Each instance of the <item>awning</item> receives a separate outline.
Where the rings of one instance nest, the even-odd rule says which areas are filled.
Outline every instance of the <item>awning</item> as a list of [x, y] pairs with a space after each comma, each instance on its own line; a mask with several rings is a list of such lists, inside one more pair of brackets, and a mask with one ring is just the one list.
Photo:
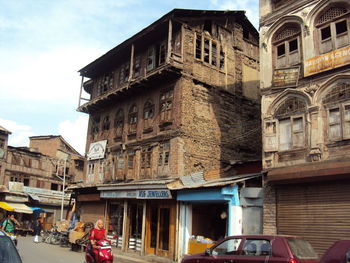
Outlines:
[[18, 203], [13, 203], [7, 202], [8, 205], [14, 209], [12, 211], [20, 213], [33, 214], [33, 210], [29, 207], [24, 204]]
[[35, 213], [44, 213], [45, 211], [45, 210], [39, 207], [30, 207], [33, 211]]
[[0, 204], [0, 208], [1, 208], [7, 211], [14, 211], [14, 208], [9, 205], [7, 204], [9, 203], [3, 202], [1, 200]]
[[41, 201], [39, 197], [36, 195], [32, 194], [28, 194], [33, 200], [37, 201]]

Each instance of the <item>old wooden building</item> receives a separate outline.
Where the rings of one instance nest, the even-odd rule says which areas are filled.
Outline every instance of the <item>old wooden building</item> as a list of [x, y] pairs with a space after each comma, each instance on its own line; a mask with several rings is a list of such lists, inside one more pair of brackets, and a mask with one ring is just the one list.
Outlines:
[[125, 251], [135, 250], [143, 254], [152, 254], [173, 260], [178, 258], [176, 237], [178, 212], [175, 191], [170, 191], [167, 184], [182, 176], [189, 176], [198, 172], [213, 179], [222, 177], [232, 164], [260, 160], [260, 99], [258, 75], [258, 33], [246, 17], [244, 11], [212, 11], [175, 9], [152, 24], [114, 48], [79, 71], [82, 77], [82, 87], [89, 95], [89, 101], [80, 104], [78, 110], [89, 114], [89, 123], [87, 143], [88, 162], [83, 185], [75, 188], [81, 220], [90, 221], [102, 216], [107, 220], [108, 230], [119, 235], [122, 241], [120, 247]]
[[348, 221], [350, 214], [350, 139], [350, 2], [333, 0], [302, 0], [298, 1], [280, 0], [260, 0], [261, 29], [260, 46], [263, 135], [263, 167], [268, 171], [264, 215], [264, 233], [290, 234], [303, 236], [310, 241], [317, 251], [321, 253], [336, 240], [349, 237], [350, 231]]

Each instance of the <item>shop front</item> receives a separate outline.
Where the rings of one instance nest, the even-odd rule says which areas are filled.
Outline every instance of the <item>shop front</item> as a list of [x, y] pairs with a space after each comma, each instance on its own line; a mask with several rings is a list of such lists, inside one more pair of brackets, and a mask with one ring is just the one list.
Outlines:
[[175, 243], [176, 205], [176, 201], [174, 200], [170, 191], [164, 185], [160, 185], [147, 187], [122, 187], [124, 186], [106, 187], [102, 186], [98, 188], [101, 192], [101, 198], [106, 200], [108, 204], [107, 216], [106, 220], [108, 227], [108, 234], [117, 236], [117, 247], [127, 253], [135, 253], [141, 255], [152, 255], [174, 259]]
[[179, 190], [177, 194], [177, 199], [180, 203], [180, 219], [179, 248], [181, 254], [193, 254], [203, 252], [208, 247], [214, 244], [214, 242], [223, 238], [229, 235], [242, 234], [242, 209], [240, 205], [238, 189], [237, 185], [230, 186], [192, 189]]

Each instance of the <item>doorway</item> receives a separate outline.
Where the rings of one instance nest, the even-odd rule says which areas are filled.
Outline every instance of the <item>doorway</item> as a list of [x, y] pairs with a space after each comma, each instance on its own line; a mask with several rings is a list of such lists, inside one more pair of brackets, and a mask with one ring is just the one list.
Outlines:
[[147, 214], [146, 233], [146, 237], [145, 250], [147, 254], [153, 254], [159, 256], [172, 258], [174, 254], [175, 227], [175, 204], [167, 204], [155, 202], [154, 201], [147, 204]]

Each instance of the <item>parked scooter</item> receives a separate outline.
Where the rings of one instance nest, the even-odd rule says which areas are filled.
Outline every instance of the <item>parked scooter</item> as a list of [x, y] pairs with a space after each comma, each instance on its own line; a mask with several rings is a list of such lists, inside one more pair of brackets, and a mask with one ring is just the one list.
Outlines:
[[111, 244], [111, 241], [104, 239], [96, 242], [96, 246], [98, 246], [98, 255], [96, 259], [95, 260], [95, 255], [93, 251], [92, 245], [89, 244], [86, 249], [86, 252], [85, 257], [86, 263], [112, 263], [113, 261], [113, 256]]

